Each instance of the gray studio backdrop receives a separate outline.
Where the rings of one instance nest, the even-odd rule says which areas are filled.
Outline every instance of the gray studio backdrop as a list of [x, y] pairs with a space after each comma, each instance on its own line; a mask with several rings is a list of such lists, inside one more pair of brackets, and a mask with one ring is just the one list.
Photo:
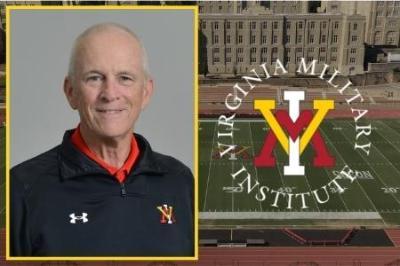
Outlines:
[[11, 98], [10, 159], [11, 167], [43, 152], [61, 143], [64, 130], [76, 127], [79, 121], [78, 113], [70, 108], [63, 93], [63, 80], [67, 71], [68, 62], [73, 40], [88, 27], [94, 24], [106, 22], [114, 22], [126, 26], [135, 32], [141, 39], [148, 52], [150, 68], [154, 79], [154, 95], [149, 105], [141, 115], [135, 127], [135, 131], [146, 136], [154, 150], [176, 157], [193, 170], [193, 115], [194, 94], [193, 79], [193, 55], [194, 51], [193, 28], [194, 15], [192, 10], [32, 10], [12, 10], [10, 24], [11, 34], [11, 79], [10, 92]]

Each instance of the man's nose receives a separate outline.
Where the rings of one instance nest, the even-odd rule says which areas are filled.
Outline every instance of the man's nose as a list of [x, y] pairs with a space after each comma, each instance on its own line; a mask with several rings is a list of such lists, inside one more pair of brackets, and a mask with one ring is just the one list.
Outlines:
[[110, 102], [111, 101], [118, 100], [120, 96], [119, 93], [118, 81], [112, 78], [106, 78], [103, 84], [101, 92], [100, 97], [102, 101]]

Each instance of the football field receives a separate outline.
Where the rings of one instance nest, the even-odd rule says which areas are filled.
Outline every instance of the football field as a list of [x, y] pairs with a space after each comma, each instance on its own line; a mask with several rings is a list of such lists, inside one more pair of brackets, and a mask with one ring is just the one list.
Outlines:
[[[305, 176], [283, 176], [283, 168], [288, 162], [288, 156], [278, 143], [273, 151], [276, 161], [275, 167], [254, 167], [253, 158], [258, 155], [264, 143], [264, 139], [269, 130], [268, 126], [263, 119], [238, 119], [234, 121], [233, 138], [218, 138], [218, 132], [227, 128], [218, 124], [215, 119], [199, 119], [199, 207], [202, 226], [224, 227], [239, 226], [308, 226], [312, 225], [327, 226], [380, 226], [389, 227], [400, 224], [400, 120], [371, 120], [372, 134], [367, 138], [371, 143], [371, 148], [368, 156], [361, 151], [354, 149], [356, 133], [354, 121], [349, 119], [327, 119], [320, 125], [319, 130], [330, 153], [335, 157], [336, 163], [333, 168], [317, 168], [312, 165], [314, 154], [313, 148], [309, 144], [299, 159], [305, 167]], [[238, 186], [239, 177], [233, 178], [232, 174], [244, 167], [251, 176], [253, 184], [258, 181], [260, 185], [266, 185], [269, 189], [294, 194], [309, 192], [315, 190], [324, 191], [320, 189], [333, 180], [346, 165], [357, 173], [355, 181], [339, 180], [346, 190], [342, 194], [333, 186], [327, 186], [329, 193], [329, 199], [325, 204], [318, 203], [315, 197], [308, 195], [305, 209], [300, 198], [293, 198], [290, 210], [287, 205], [287, 199], [279, 198], [279, 204], [274, 204], [274, 194], [266, 194], [266, 200], [257, 200], [254, 191], [250, 193], [231, 189]], [[224, 144], [235, 144], [234, 156], [219, 156], [221, 149], [218, 145], [225, 140]], [[320, 198], [325, 198], [322, 192]]]

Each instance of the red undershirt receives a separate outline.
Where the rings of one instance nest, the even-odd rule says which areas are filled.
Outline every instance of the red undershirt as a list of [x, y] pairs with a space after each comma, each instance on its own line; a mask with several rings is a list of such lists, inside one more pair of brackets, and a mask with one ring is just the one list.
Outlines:
[[97, 156], [94, 152], [90, 150], [86, 143], [83, 139], [80, 132], [79, 125], [74, 131], [70, 139], [77, 149], [93, 160], [106, 170], [112, 175], [121, 183], [122, 183], [130, 172], [139, 154], [139, 149], [134, 135], [132, 135], [132, 138], [130, 152], [125, 162], [121, 168], [117, 168], [108, 164], [103, 160]]

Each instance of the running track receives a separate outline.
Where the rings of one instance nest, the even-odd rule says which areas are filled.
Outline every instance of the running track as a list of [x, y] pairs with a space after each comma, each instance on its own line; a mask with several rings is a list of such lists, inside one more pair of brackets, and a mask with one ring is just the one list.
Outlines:
[[[75, 266], [115, 266], [140, 265], [159, 266], [163, 265], [168, 266], [182, 265], [187, 266], [193, 265], [210, 266], [267, 266], [300, 265], [328, 265], [377, 266], [382, 265], [393, 266], [400, 265], [400, 247], [368, 248], [370, 247], [276, 247], [254, 248], [226, 248], [206, 247], [200, 248], [200, 258], [198, 262], [99, 262], [4, 262], [4, 245], [5, 241], [4, 236], [4, 230], [0, 230], [0, 239], [2, 244], [0, 265], [21, 265], [28, 266], [32, 265], [49, 266], [55, 265], [60, 266], [64, 265]], [[397, 229], [392, 231], [400, 231]]]

